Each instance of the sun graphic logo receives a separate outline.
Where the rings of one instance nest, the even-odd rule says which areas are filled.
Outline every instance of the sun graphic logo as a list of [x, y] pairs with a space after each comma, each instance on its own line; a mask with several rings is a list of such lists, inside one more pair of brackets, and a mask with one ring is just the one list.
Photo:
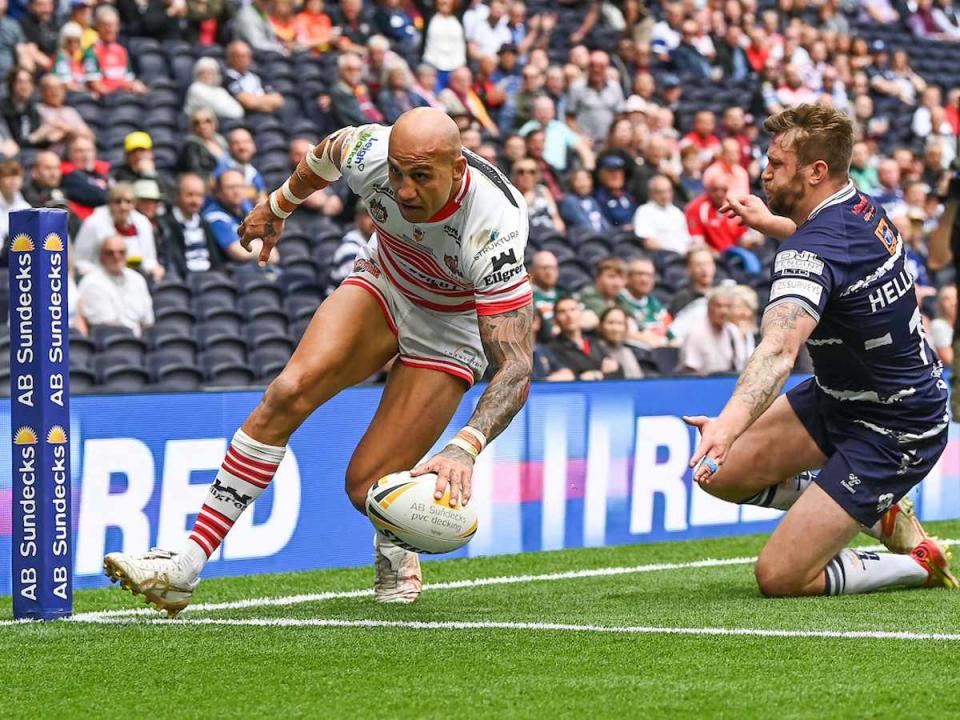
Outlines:
[[11, 252], [29, 252], [35, 249], [34, 243], [32, 239], [28, 234], [20, 233], [13, 238], [10, 248]]
[[43, 248], [48, 251], [64, 251], [64, 244], [62, 239], [58, 233], [49, 233], [44, 240]]
[[66, 432], [62, 426], [58, 425], [54, 425], [49, 430], [47, 434], [46, 441], [49, 444], [65, 444], [68, 440]]
[[38, 443], [38, 437], [36, 432], [31, 428], [27, 426], [22, 426], [17, 431], [14, 437], [13, 441], [15, 445], [32, 445]]

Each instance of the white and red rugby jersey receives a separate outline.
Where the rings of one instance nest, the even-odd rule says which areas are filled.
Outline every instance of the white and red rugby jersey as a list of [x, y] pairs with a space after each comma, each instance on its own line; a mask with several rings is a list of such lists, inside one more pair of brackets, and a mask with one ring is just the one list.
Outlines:
[[377, 230], [369, 247], [375, 250], [384, 274], [397, 291], [416, 305], [441, 313], [472, 313], [490, 315], [514, 310], [530, 302], [532, 293], [524, 263], [524, 255], [528, 234], [528, 212], [525, 200], [500, 171], [473, 153], [463, 150], [469, 166], [459, 192], [427, 222], [411, 223], [403, 218], [389, 185], [387, 156], [390, 127], [372, 124], [351, 129], [343, 146], [341, 171], [351, 189], [366, 202]]

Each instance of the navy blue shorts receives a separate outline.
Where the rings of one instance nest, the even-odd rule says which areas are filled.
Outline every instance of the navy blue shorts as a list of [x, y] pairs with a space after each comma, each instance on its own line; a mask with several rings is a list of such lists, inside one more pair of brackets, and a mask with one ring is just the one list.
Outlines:
[[892, 504], [897, 502], [928, 475], [944, 450], [949, 435], [946, 430], [933, 438], [903, 446], [894, 439], [853, 424], [848, 417], [840, 417], [825, 406], [823, 394], [812, 377], [785, 394], [792, 408], [818, 446], [828, 458], [816, 479], [817, 484], [849, 514], [865, 526], [872, 526]]

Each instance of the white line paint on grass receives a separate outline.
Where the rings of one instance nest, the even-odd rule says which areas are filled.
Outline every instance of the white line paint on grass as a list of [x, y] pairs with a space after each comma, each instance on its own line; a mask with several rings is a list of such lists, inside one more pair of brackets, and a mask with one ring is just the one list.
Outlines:
[[[707, 559], [687, 562], [651, 564], [635, 566], [585, 569], [543, 574], [491, 577], [427, 584], [423, 586], [424, 591], [464, 589], [478, 587], [554, 581], [639, 574], [669, 570], [680, 570], [745, 565], [755, 562], [757, 557], [738, 557], [723, 559]], [[196, 613], [268, 607], [282, 607], [341, 599], [370, 597], [374, 594], [370, 588], [283, 596], [273, 596], [215, 603], [200, 603], [189, 606], [181, 615], [181, 619]], [[157, 612], [154, 608], [142, 607], [138, 608], [79, 613], [69, 618], [66, 622], [95, 622], [118, 618], [157, 617]], [[0, 622], [0, 627], [33, 622], [25, 621], [6, 620]], [[857, 549], [868, 551], [883, 550], [883, 546], [865, 546]], [[943, 540], [948, 545], [960, 544], [960, 540]]]
[[[738, 636], [752, 636], [768, 638], [812, 638], [923, 641], [960, 641], [960, 634], [880, 631], [779, 630], [747, 628], [623, 626], [584, 625], [560, 623], [403, 621], [391, 621], [371, 619], [352, 620], [281, 618], [221, 619], [214, 618], [189, 618], [171, 622], [163, 619], [152, 619], [146, 624], [172, 628], [206, 626], [300, 627], [435, 630], [503, 630], [545, 632], [570, 632], [639, 635]], [[135, 618], [88, 618], [80, 622], [100, 624], [145, 624]]]

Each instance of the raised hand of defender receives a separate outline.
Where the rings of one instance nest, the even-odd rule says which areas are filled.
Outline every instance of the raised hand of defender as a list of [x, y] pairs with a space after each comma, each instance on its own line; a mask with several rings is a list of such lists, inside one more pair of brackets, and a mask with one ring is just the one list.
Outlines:
[[272, 250], [278, 242], [283, 229], [284, 221], [276, 216], [272, 211], [267, 201], [262, 201], [246, 216], [239, 226], [238, 231], [241, 246], [250, 253], [253, 241], [260, 239], [262, 243], [258, 260], [259, 266], [264, 266], [270, 259]]
[[471, 495], [471, 482], [474, 460], [468, 453], [456, 446], [448, 445], [442, 451], [431, 458], [426, 462], [416, 467], [410, 472], [411, 476], [417, 476], [432, 472], [437, 474], [437, 479], [434, 497], [438, 500], [442, 498], [448, 486], [450, 490], [449, 497], [449, 503], [451, 507], [457, 506], [458, 497], [464, 506], [468, 505]]
[[690, 467], [694, 469], [693, 478], [697, 483], [705, 485], [710, 483], [711, 477], [715, 471], [710, 468], [710, 460], [719, 468], [726, 459], [731, 442], [728, 437], [726, 432], [716, 419], [700, 416], [683, 416], [684, 423], [699, 429], [701, 436], [700, 441], [689, 463]]

